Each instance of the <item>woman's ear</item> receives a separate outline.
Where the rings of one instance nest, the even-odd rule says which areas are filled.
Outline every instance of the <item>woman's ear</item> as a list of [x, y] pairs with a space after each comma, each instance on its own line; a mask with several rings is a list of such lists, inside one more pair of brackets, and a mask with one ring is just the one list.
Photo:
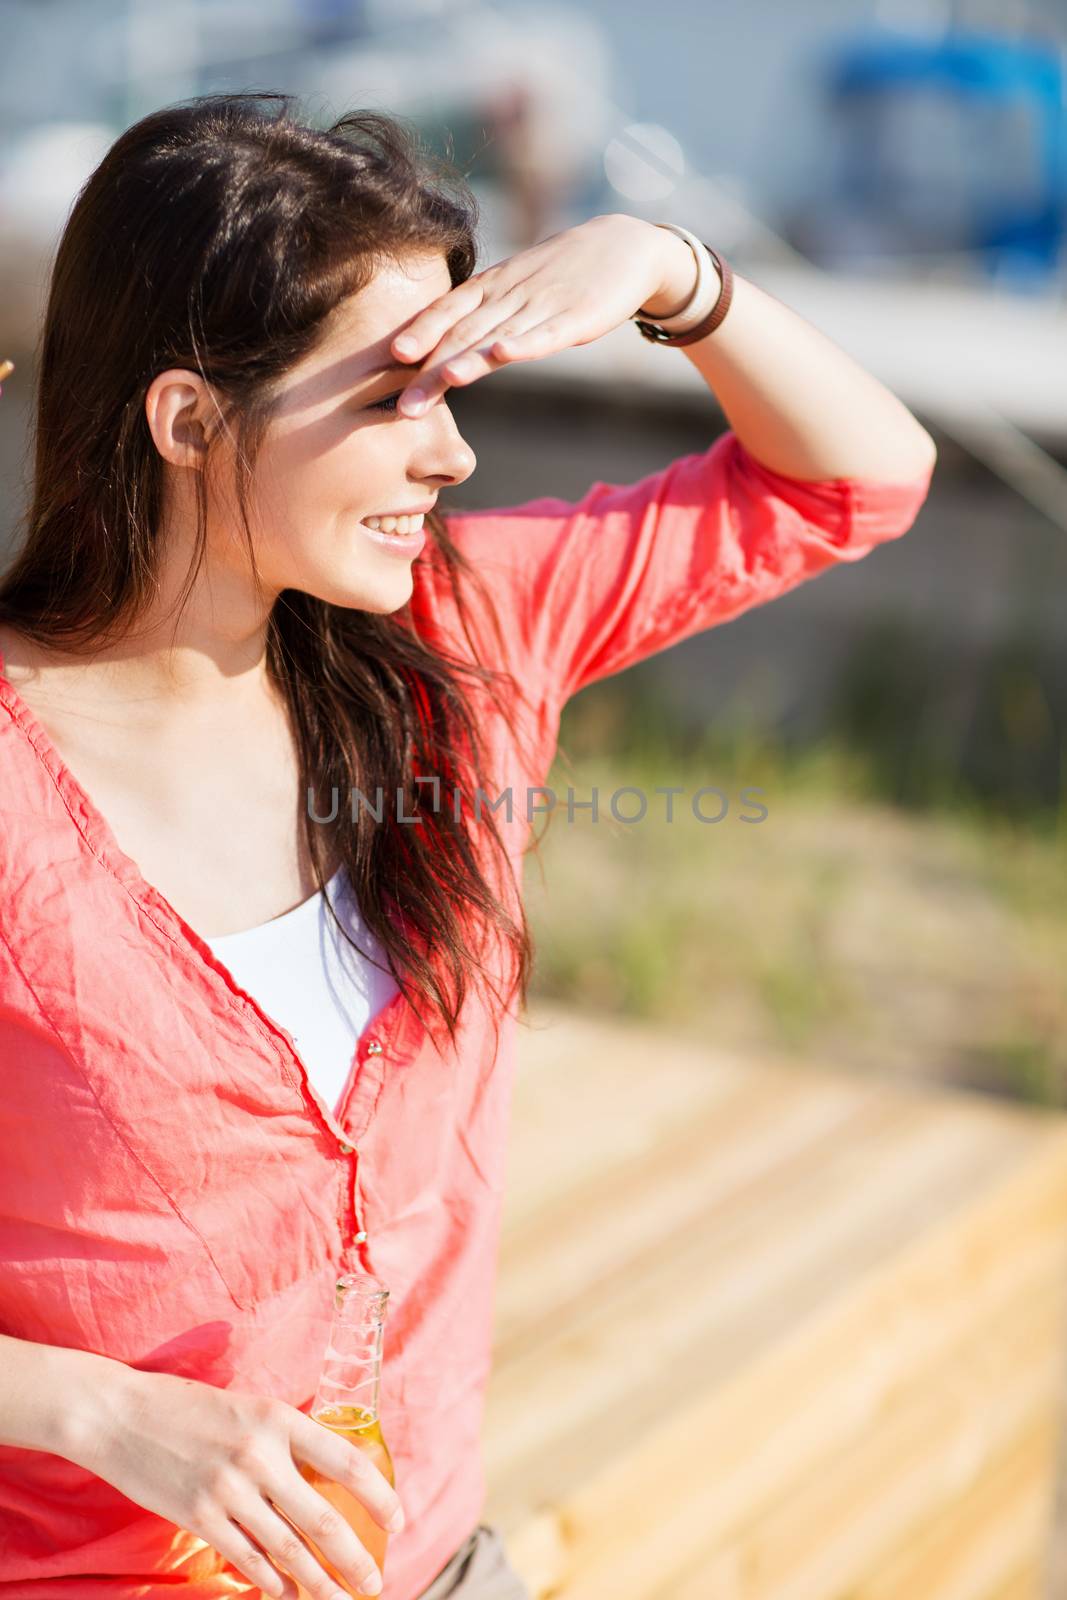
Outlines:
[[200, 470], [205, 466], [210, 439], [214, 431], [217, 417], [216, 403], [210, 387], [197, 373], [184, 369], [169, 369], [156, 375], [148, 389], [145, 400], [146, 418], [156, 447], [162, 457], [172, 465]]

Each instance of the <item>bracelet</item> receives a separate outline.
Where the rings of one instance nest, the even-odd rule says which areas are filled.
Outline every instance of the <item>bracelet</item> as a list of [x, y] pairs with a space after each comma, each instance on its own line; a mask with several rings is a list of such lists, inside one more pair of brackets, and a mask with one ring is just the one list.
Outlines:
[[688, 243], [697, 265], [697, 279], [692, 294], [680, 311], [668, 317], [645, 319], [670, 334], [690, 332], [716, 304], [721, 288], [720, 278], [712, 271], [709, 251], [699, 239], [687, 229], [676, 224], [656, 223], [657, 227], [673, 232]]
[[[687, 305], [678, 313], [656, 322], [635, 313], [632, 318], [642, 336], [652, 342], [676, 346], [688, 345], [708, 335], [718, 327], [726, 316], [732, 300], [734, 275], [728, 263], [719, 253], [684, 228], [672, 223], [655, 224], [673, 231], [686, 240], [692, 249], [698, 265], [697, 284]], [[713, 300], [715, 274], [710, 270], [709, 261], [714, 261], [720, 281], [719, 292]]]

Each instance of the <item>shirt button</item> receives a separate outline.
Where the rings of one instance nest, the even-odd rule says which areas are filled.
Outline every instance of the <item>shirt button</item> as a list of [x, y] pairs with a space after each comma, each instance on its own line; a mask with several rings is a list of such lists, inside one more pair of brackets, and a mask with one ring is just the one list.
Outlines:
[[346, 1155], [354, 1153], [354, 1147], [343, 1141], [339, 1143], [339, 1149], [342, 1154]]
[[367, 1045], [367, 1055], [374, 1055], [381, 1054], [383, 1047], [379, 1040], [375, 1039], [371, 1039]]

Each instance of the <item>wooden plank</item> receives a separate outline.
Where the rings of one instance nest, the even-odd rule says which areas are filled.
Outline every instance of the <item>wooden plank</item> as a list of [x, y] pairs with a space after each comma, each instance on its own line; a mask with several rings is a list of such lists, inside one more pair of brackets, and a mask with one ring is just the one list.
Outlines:
[[[754, 1067], [687, 1046], [663, 1050], [660, 1030], [584, 1028], [581, 1021], [534, 1035], [534, 1061], [521, 1046], [512, 1143], [523, 1183], [505, 1211], [494, 1372], [487, 1411], [488, 1519], [501, 1523], [514, 1561], [535, 1594], [567, 1600], [653, 1600], [669, 1579], [698, 1574], [700, 1600], [764, 1600], [751, 1583], [754, 1548], [768, 1561], [796, 1571], [796, 1599], [841, 1600], [840, 1571], [852, 1560], [857, 1581], [870, 1582], [944, 1538], [958, 1560], [951, 1581], [974, 1586], [965, 1550], [937, 1530], [961, 1518], [1015, 1435], [1059, 1423], [1067, 1267], [1067, 1119], [966, 1095], [775, 1064]], [[1024, 1509], [988, 1525], [1002, 1569], [989, 1583], [1025, 1594], [1051, 1486], [1051, 1462], [1043, 1458]], [[975, 1390], [959, 1351], [969, 1349], [985, 1382]], [[856, 1528], [882, 1551], [872, 1571]], [[716, 1440], [730, 1443], [708, 1471]], [[951, 1413], [930, 1429], [939, 1404]]]
[[975, 1484], [955, 1504], [941, 1509], [925, 1527], [913, 1529], [899, 1553], [856, 1589], [854, 1600], [913, 1600], [926, 1595], [939, 1600], [1002, 1600], [1010, 1594], [1026, 1595], [1028, 1600], [1042, 1600], [1041, 1566], [1034, 1556], [1041, 1548], [1051, 1509], [1049, 1464], [1056, 1452], [1058, 1428], [1055, 1416], [1046, 1412], [1002, 1453], [991, 1460]]
[[[923, 1528], [911, 1531], [899, 1552], [874, 1565], [873, 1575], [848, 1588], [822, 1591], [835, 1600], [847, 1594], [848, 1600], [1024, 1600], [1043, 1600], [1041, 1564], [1033, 1556], [1040, 1543], [1048, 1509], [1048, 1458], [1054, 1444], [1055, 1424], [1046, 1416], [1040, 1418], [990, 1464], [970, 1491], [955, 1506], [940, 1507]], [[743, 1550], [735, 1546], [670, 1585], [671, 1600], [752, 1600], [766, 1592], [754, 1586]]]
[[[885, 1105], [876, 1087], [864, 1094], [849, 1084], [818, 1094], [796, 1078], [792, 1081], [749, 1085], [705, 1111], [691, 1110], [669, 1135], [663, 1131], [640, 1158], [616, 1159], [616, 1129], [599, 1141], [611, 1158], [569, 1177], [566, 1187], [527, 1215], [521, 1225], [505, 1224], [502, 1247], [502, 1277], [497, 1299], [495, 1346], [499, 1361], [514, 1359], [541, 1336], [545, 1324], [575, 1310], [592, 1289], [606, 1289], [613, 1276], [627, 1278], [662, 1251], [663, 1240], [683, 1238], [702, 1217], [714, 1216], [723, 1235], [731, 1224], [756, 1226], [748, 1210], [761, 1189], [772, 1191], [792, 1173], [820, 1165], [826, 1156], [881, 1120]], [[522, 1272], [506, 1271], [512, 1258], [523, 1262]]]
[[685, 1042], [666, 1051], [656, 1048], [645, 1030], [634, 1032], [624, 1026], [605, 1031], [589, 1022], [576, 1024], [566, 1015], [541, 1008], [519, 1032], [517, 1074], [504, 1220], [505, 1231], [516, 1229], [529, 1214], [542, 1211], [555, 1199], [566, 1198], [573, 1186], [653, 1151], [696, 1117], [714, 1114], [725, 1101], [752, 1093], [752, 1080], [743, 1062], [732, 1056]]
[[[1000, 1305], [1033, 1302], [1053, 1284], [1054, 1319], [1062, 1316], [1063, 1238], [1062, 1160], [1031, 1163], [1000, 1216], [1003, 1249], [996, 1255], [982, 1233], [983, 1216], [924, 1242], [924, 1253], [895, 1284], [872, 1283], [844, 1317], [825, 1316], [722, 1390], [695, 1394], [692, 1405], [667, 1414], [642, 1444], [639, 1503], [635, 1503], [634, 1462], [623, 1453], [606, 1458], [568, 1498], [550, 1485], [505, 1531], [510, 1547], [521, 1555], [528, 1546], [527, 1526], [535, 1530], [532, 1567], [555, 1582], [589, 1550], [601, 1548], [625, 1526], [629, 1569], [647, 1562], [656, 1571], [676, 1560], [700, 1559], [710, 1540], [728, 1541], [731, 1529], [776, 1492], [782, 1495], [803, 1472], [812, 1472], [860, 1426], [870, 1426], [910, 1365], [945, 1347], [944, 1330], [987, 1321]], [[678, 1465], [691, 1457], [694, 1440], [729, 1439], [726, 1466], [709, 1475], [704, 1458], [679, 1485]], [[560, 1477], [567, 1477], [565, 1451], [553, 1444], [551, 1456]], [[960, 1280], [959, 1263], [982, 1269]]]
[[[585, 1481], [601, 1462], [626, 1449], [634, 1432], [647, 1430], [711, 1379], [724, 1391], [732, 1374], [749, 1368], [759, 1350], [770, 1350], [878, 1271], [881, 1258], [893, 1259], [905, 1238], [945, 1209], [964, 1183], [998, 1168], [998, 1140], [990, 1128], [959, 1128], [906, 1099], [871, 1108], [849, 1126], [849, 1136], [818, 1146], [786, 1182], [781, 1171], [693, 1218], [686, 1230], [664, 1234], [672, 1243], [623, 1260], [608, 1284], [602, 1280], [586, 1301], [561, 1309], [551, 1290], [556, 1257], [567, 1259], [589, 1228], [607, 1253], [618, 1248], [620, 1228], [609, 1216], [577, 1214], [571, 1228], [539, 1262], [524, 1254], [521, 1274], [537, 1284], [545, 1310], [535, 1338], [499, 1360], [491, 1392], [487, 1456], [499, 1515], [518, 1522], [520, 1506]], [[1067, 1209], [1066, 1193], [1056, 1203], [1057, 1225]], [[886, 1170], [894, 1175], [890, 1185], [878, 1178]], [[704, 1160], [703, 1169], [713, 1175], [716, 1163]]]
[[[1030, 1318], [1027, 1305], [1010, 1307], [1008, 1324], [983, 1330], [891, 1398], [882, 1411], [839, 1450], [820, 1453], [807, 1476], [780, 1475], [773, 1496], [751, 1470], [736, 1474], [732, 1436], [709, 1471], [707, 1442], [695, 1438], [670, 1466], [674, 1489], [653, 1530], [646, 1513], [650, 1498], [661, 1501], [664, 1478], [656, 1456], [636, 1443], [626, 1464], [629, 1495], [613, 1497], [614, 1522], [588, 1516], [592, 1493], [579, 1493], [559, 1508], [565, 1536], [564, 1559], [556, 1574], [558, 1600], [589, 1600], [608, 1592], [617, 1600], [652, 1600], [669, 1582], [672, 1596], [691, 1598], [684, 1584], [694, 1571], [717, 1593], [740, 1575], [746, 1600], [812, 1600], [844, 1594], [908, 1537], [910, 1529], [964, 1491], [985, 1460], [1030, 1425], [1045, 1425], [1062, 1382], [1060, 1349], [1049, 1345], [1047, 1322]], [[774, 1466], [775, 1435], [773, 1419], [763, 1418], [762, 1464]]]
[[[1033, 1558], [1040, 1546], [1046, 1524], [1047, 1501], [1048, 1421], [1037, 1425], [1033, 1438], [1012, 1445], [1011, 1460], [1018, 1455], [1030, 1464], [1015, 1483], [1008, 1483], [997, 1462], [984, 1481], [1000, 1487], [987, 1512], [968, 1529], [946, 1516], [939, 1519], [939, 1532], [944, 1524], [944, 1545], [920, 1564], [905, 1547], [903, 1564], [890, 1583], [878, 1568], [878, 1600], [1006, 1600], [1012, 1596], [1043, 1600], [1040, 1563]], [[753, 1587], [742, 1550], [734, 1546], [692, 1572], [687, 1579], [671, 1578], [670, 1600], [754, 1600], [774, 1592]], [[829, 1600], [868, 1600], [868, 1585], [862, 1579], [856, 1587], [820, 1591]], [[532, 1590], [535, 1596], [548, 1595], [564, 1600], [568, 1590], [548, 1584]], [[649, 1589], [649, 1596], [659, 1596], [663, 1589]]]
[[1042, 1564], [1028, 1560], [1022, 1568], [993, 1594], [989, 1596], [989, 1600], [1059, 1600], [1047, 1593], [1044, 1581]]
[[[740, 1541], [752, 1600], [817, 1600], [854, 1589], [862, 1595], [864, 1578], [909, 1543], [927, 1518], [954, 1506], [970, 1489], [990, 1458], [1003, 1453], [1020, 1434], [1039, 1431], [1046, 1444], [1043, 1466], [1047, 1486], [1055, 1457], [1056, 1434], [1048, 1419], [1063, 1379], [1060, 1349], [1050, 1338], [1047, 1317], [1031, 1322], [1025, 1305], [1010, 1326], [987, 1327], [935, 1369], [918, 1373], [868, 1429], [823, 1462], [807, 1479], [793, 1484], [775, 1506], [756, 1508]], [[680, 1600], [695, 1600], [699, 1586], [676, 1585], [672, 1574], [672, 1590]], [[1012, 1544], [1006, 1573], [1027, 1552]], [[1029, 1522], [1032, 1550], [1041, 1530]], [[914, 1592], [940, 1596], [940, 1588]], [[1045, 1513], [1052, 1503], [1046, 1486]]]

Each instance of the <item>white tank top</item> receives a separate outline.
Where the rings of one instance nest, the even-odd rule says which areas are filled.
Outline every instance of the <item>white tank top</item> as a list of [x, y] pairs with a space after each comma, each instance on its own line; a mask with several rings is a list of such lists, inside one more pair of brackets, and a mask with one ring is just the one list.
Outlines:
[[354, 951], [333, 924], [320, 892], [288, 912], [254, 928], [204, 939], [242, 989], [253, 995], [269, 1016], [289, 1031], [319, 1097], [336, 1113], [359, 1037], [367, 1023], [399, 989], [386, 954], [364, 924], [343, 867], [328, 882], [327, 891], [345, 927], [363, 950], [388, 969], [385, 973]]

